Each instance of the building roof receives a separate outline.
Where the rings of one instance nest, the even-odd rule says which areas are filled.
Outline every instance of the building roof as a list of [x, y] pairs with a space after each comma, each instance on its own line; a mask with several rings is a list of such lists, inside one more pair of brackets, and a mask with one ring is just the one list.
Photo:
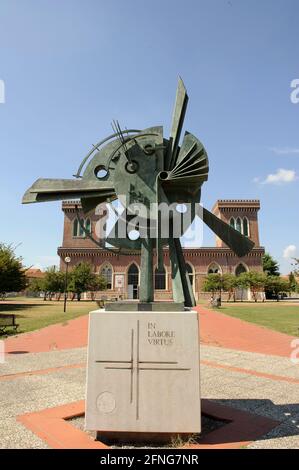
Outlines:
[[44, 277], [45, 275], [46, 274], [39, 269], [35, 268], [31, 268], [27, 270], [26, 270], [25, 274], [27, 278], [37, 278], [39, 279]]

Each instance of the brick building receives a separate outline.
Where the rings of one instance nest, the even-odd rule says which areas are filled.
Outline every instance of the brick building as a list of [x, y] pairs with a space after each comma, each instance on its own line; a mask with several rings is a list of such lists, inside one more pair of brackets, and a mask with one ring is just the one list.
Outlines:
[[[216, 236], [216, 247], [187, 248], [183, 249], [186, 262], [196, 299], [203, 297], [202, 288], [203, 278], [209, 273], [232, 273], [237, 275], [247, 270], [262, 271], [262, 258], [264, 251], [259, 242], [258, 213], [260, 206], [259, 200], [218, 200], [212, 210], [214, 214], [237, 229], [246, 236], [253, 240], [255, 247], [247, 256], [239, 258]], [[71, 258], [70, 268], [82, 261], [88, 262], [94, 267], [94, 271], [101, 274], [107, 279], [108, 290], [100, 293], [109, 297], [134, 298], [138, 298], [140, 259], [139, 253], [134, 251], [119, 253], [115, 250], [107, 251], [95, 245], [93, 241], [84, 235], [77, 220], [75, 201], [62, 202], [62, 209], [64, 213], [64, 229], [62, 246], [57, 249], [61, 260], [61, 270], [65, 269], [64, 260], [66, 256]], [[155, 299], [171, 299], [171, 272], [168, 248], [164, 248], [164, 255], [165, 273], [155, 273]], [[95, 237], [95, 225], [99, 218], [95, 215], [83, 218], [85, 227]], [[249, 292], [242, 293], [244, 299], [251, 297]]]

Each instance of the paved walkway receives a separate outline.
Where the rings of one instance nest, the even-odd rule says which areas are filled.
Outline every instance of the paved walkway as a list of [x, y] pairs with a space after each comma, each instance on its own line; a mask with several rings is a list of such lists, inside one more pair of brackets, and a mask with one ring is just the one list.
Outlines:
[[46, 352], [56, 350], [63, 350], [73, 348], [79, 348], [87, 345], [88, 335], [88, 315], [85, 315], [78, 318], [66, 321], [63, 323], [52, 325], [39, 330], [7, 338], [5, 341], [5, 351], [8, 353], [20, 354], [24, 353], [41, 352]]
[[[223, 405], [273, 419], [280, 423], [272, 431], [250, 445], [249, 448], [299, 448], [299, 364], [294, 364], [290, 361], [291, 341], [295, 338], [206, 309], [200, 306], [196, 308], [200, 313], [201, 337], [201, 381], [202, 397]], [[50, 326], [31, 333], [19, 335], [5, 339], [6, 362], [0, 365], [0, 448], [47, 448], [48, 444], [38, 437], [17, 420], [20, 415], [83, 400], [85, 393], [85, 375], [88, 316], [83, 316], [63, 323]]]
[[[248, 446], [252, 448], [299, 448], [299, 365], [292, 364], [288, 358], [235, 350], [206, 345], [201, 345], [201, 388], [202, 398], [243, 411], [248, 411], [260, 416], [271, 418], [280, 423], [271, 431]], [[46, 409], [83, 400], [85, 395], [86, 355], [86, 348], [78, 348], [7, 356], [7, 362], [0, 365], [0, 448], [47, 448], [48, 444], [19, 422], [19, 416], [27, 413]]]
[[201, 341], [206, 344], [229, 348], [243, 351], [247, 351], [273, 355], [280, 356], [289, 357], [292, 351], [291, 342], [296, 338], [291, 336], [251, 323], [217, 312], [199, 306], [197, 309], [200, 314], [200, 319]]
[[[200, 315], [200, 320], [201, 342], [205, 344], [239, 350], [273, 355], [278, 356], [289, 357], [292, 350], [291, 343], [294, 338], [290, 336], [261, 327], [199, 306], [197, 309]], [[5, 348], [8, 353], [15, 354], [20, 354], [28, 352], [45, 352], [55, 350], [60, 350], [83, 347], [87, 345], [88, 316], [83, 316], [76, 319], [67, 321], [64, 323], [50, 326], [37, 331], [8, 338], [5, 342]]]

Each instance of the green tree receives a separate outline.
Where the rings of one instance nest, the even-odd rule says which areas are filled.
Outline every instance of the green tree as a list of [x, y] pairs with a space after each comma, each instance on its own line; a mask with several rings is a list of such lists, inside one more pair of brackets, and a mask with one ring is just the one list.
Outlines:
[[272, 276], [279, 276], [280, 274], [279, 269], [279, 265], [277, 261], [268, 253], [265, 253], [265, 254], [262, 259], [263, 266], [263, 270], [267, 275]]
[[252, 294], [254, 301], [257, 302], [258, 295], [258, 291], [259, 292], [263, 291], [266, 284], [267, 275], [264, 273], [253, 271], [248, 271], [250, 272], [245, 272], [241, 274], [238, 277], [239, 282], [245, 287], [249, 288]]
[[105, 279], [102, 276], [98, 275], [95, 274], [93, 280], [92, 278], [88, 286], [88, 291], [90, 291], [92, 300], [94, 300], [94, 296], [95, 292], [99, 291], [104, 290], [107, 288], [107, 283]]
[[34, 293], [38, 294], [44, 292], [44, 279], [40, 278], [34, 278], [29, 281], [28, 288], [28, 292]]
[[244, 282], [233, 274], [229, 273], [222, 274], [218, 273], [214, 273], [206, 276], [204, 281], [203, 288], [204, 292], [211, 292], [213, 297], [214, 297], [216, 293], [219, 293], [220, 299], [221, 301], [222, 292], [228, 292], [228, 300], [233, 296], [235, 302], [235, 292], [236, 288], [241, 287], [247, 287], [247, 285], [244, 285]]
[[48, 297], [51, 301], [54, 294], [58, 294], [58, 300], [60, 299], [61, 295], [64, 291], [65, 285], [65, 274], [61, 271], [57, 270], [56, 265], [51, 267], [47, 268], [44, 278], [41, 283], [41, 287], [45, 294], [45, 299]]
[[203, 284], [203, 291], [212, 293], [212, 294], [214, 298], [215, 293], [220, 292], [222, 288], [223, 283], [222, 285], [221, 275], [218, 273], [214, 273], [212, 274], [208, 274], [205, 278]]
[[13, 249], [11, 245], [0, 244], [0, 297], [4, 298], [5, 294], [11, 292], [19, 292], [25, 289], [27, 283], [25, 274], [25, 270], [22, 264], [22, 258], [16, 256]]
[[223, 291], [228, 292], [228, 301], [230, 300], [233, 295], [233, 300], [236, 301], [236, 289], [238, 286], [237, 277], [233, 274], [229, 273], [225, 273], [227, 274], [222, 275], [223, 283]]
[[293, 258], [293, 259], [295, 263], [293, 264], [295, 267], [294, 272], [295, 276], [299, 276], [299, 258]]
[[248, 288], [249, 287], [247, 278], [246, 276], [247, 272], [245, 272], [235, 277], [234, 285], [236, 290], [237, 288], [241, 290], [241, 302], [243, 302], [243, 296], [244, 290]]
[[298, 288], [298, 284], [296, 280], [295, 276], [293, 272], [292, 271], [289, 275], [289, 279], [290, 291], [293, 292], [297, 292]]
[[94, 292], [98, 290], [102, 290], [106, 288], [106, 283], [104, 279], [100, 276], [96, 274], [92, 271], [92, 266], [88, 263], [80, 263], [74, 267], [70, 274], [68, 287], [68, 291], [73, 292], [74, 295], [77, 295], [77, 299], [81, 300], [82, 293], [90, 291], [94, 293]]
[[211, 292], [214, 299], [215, 293], [219, 293], [220, 303], [221, 301], [222, 292], [228, 292], [232, 294], [234, 290], [234, 278], [236, 277], [228, 273], [223, 275], [219, 273], [211, 273], [206, 276], [204, 281], [203, 288], [204, 292]]
[[274, 276], [268, 276], [266, 280], [266, 286], [269, 291], [276, 297], [277, 301], [279, 301], [280, 296], [287, 293], [291, 290], [290, 284], [287, 280], [280, 277]]

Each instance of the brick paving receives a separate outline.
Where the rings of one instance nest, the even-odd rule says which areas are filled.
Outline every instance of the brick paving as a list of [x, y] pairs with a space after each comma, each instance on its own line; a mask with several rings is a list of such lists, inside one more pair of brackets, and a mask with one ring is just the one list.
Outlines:
[[[277, 420], [280, 424], [261, 439], [250, 444], [249, 447], [260, 448], [299, 448], [299, 365], [293, 364], [286, 358], [211, 346], [201, 345], [201, 385], [202, 397], [227, 406]], [[0, 448], [47, 448], [47, 444], [17, 421], [17, 416], [27, 413], [70, 403], [84, 399], [85, 391], [85, 376], [86, 348], [34, 353], [23, 355], [9, 355], [6, 363], [0, 365]], [[267, 374], [266, 378], [260, 374]]]
[[[199, 307], [201, 322], [201, 387], [202, 397], [217, 403], [265, 417], [271, 418], [281, 423], [260, 439], [250, 444], [249, 448], [299, 448], [299, 364], [292, 363], [290, 359], [290, 344], [292, 337], [278, 333]], [[0, 365], [0, 448], [47, 448], [48, 444], [38, 437], [17, 420], [20, 415], [82, 400], [85, 398], [86, 350], [88, 318], [84, 316], [63, 324], [53, 325], [35, 332], [8, 338], [5, 343], [6, 349], [6, 362]]]
[[[296, 338], [291, 336], [281, 333], [222, 314], [200, 306], [195, 308], [199, 313], [200, 319], [201, 343], [232, 349], [289, 357], [291, 350], [291, 341]], [[88, 329], [88, 315], [73, 319], [67, 320], [63, 323], [49, 326], [40, 330], [29, 333], [9, 337], [5, 342], [6, 351], [15, 354], [21, 354], [27, 352], [45, 352], [49, 351], [83, 347], [87, 345]]]

